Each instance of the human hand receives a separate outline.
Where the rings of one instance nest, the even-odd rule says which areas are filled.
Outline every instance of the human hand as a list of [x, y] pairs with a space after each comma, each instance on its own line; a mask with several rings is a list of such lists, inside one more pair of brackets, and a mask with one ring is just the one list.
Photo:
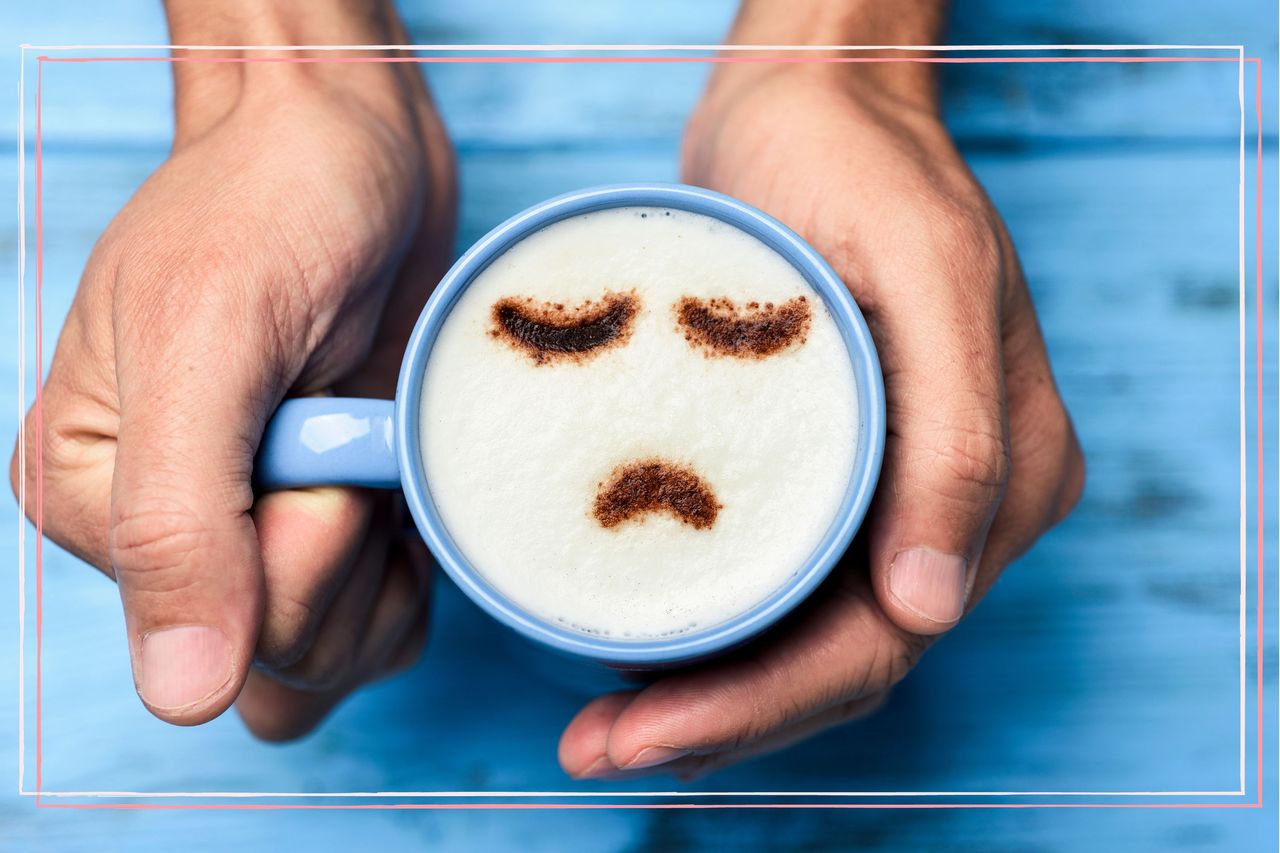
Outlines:
[[[933, 638], [952, 627], [985, 594], [1005, 566], [1072, 509], [1083, 487], [1083, 460], [1072, 426], [1055, 385], [1028, 291], [1006, 228], [961, 158], [938, 116], [932, 82], [922, 66], [808, 65], [725, 66], [717, 70], [686, 134], [684, 156], [685, 180], [727, 193], [771, 213], [805, 237], [839, 272], [866, 316], [882, 360], [887, 399], [887, 451], [877, 494], [860, 537], [809, 606], [745, 653], [661, 679], [642, 691], [604, 695], [588, 705], [569, 724], [560, 742], [560, 764], [574, 777], [624, 777], [655, 768], [688, 777], [783, 746], [870, 711], [910, 669]], [[791, 34], [749, 33], [763, 12], [749, 3], [739, 19], [738, 42], [802, 43]], [[813, 39], [821, 44], [867, 41], [863, 39]]]
[[[136, 688], [145, 705], [162, 720], [185, 725], [206, 722], [235, 702], [249, 729], [271, 740], [301, 735], [360, 683], [413, 662], [425, 638], [429, 559], [420, 541], [405, 537], [397, 506], [360, 489], [303, 488], [254, 497], [250, 482], [254, 455], [266, 423], [283, 396], [329, 392], [391, 397], [404, 342], [451, 249], [454, 201], [452, 154], [415, 66], [392, 64], [212, 64], [175, 62], [176, 132], [173, 152], [108, 226], [87, 263], [43, 390], [43, 421], [32, 412], [25, 423], [27, 449], [43, 448], [46, 534], [117, 581], [122, 596]], [[382, 44], [404, 37], [390, 9], [374, 3], [354, 14], [345, 3], [222, 5], [213, 17], [198, 4], [174, 0], [168, 10], [175, 43], [280, 44], [329, 40]]]

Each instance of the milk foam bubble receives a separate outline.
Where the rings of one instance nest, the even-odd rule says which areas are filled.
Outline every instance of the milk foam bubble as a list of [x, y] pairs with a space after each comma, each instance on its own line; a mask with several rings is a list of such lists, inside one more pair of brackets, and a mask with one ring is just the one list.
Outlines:
[[756, 238], [714, 218], [679, 210], [628, 207], [581, 214], [543, 228], [499, 255], [458, 298], [429, 355], [421, 404], [421, 449], [430, 493], [449, 535], [469, 563], [508, 600], [537, 617], [581, 632], [648, 640], [708, 628], [741, 614], [780, 588], [805, 562], [833, 522], [853, 471], [858, 419], [854, 373], [837, 325], [801, 274]]

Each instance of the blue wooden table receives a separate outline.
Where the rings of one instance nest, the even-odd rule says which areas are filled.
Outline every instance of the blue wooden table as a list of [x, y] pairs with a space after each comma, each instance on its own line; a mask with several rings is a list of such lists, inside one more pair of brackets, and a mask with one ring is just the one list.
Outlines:
[[[175, 729], [151, 719], [133, 695], [118, 599], [113, 585], [51, 545], [43, 550], [42, 785], [49, 792], [685, 792], [707, 802], [746, 802], [727, 792], [899, 792], [901, 796], [852, 798], [859, 803], [1246, 802], [1258, 799], [1254, 629], [1256, 476], [1252, 202], [1246, 194], [1246, 575], [1241, 579], [1240, 111], [1234, 62], [1156, 65], [976, 65], [947, 69], [948, 121], [1010, 226], [1027, 270], [1059, 380], [1087, 452], [1090, 482], [1079, 510], [1011, 569], [977, 613], [931, 652], [878, 716], [685, 787], [664, 779], [627, 783], [572, 783], [554, 762], [557, 735], [584, 698], [530, 674], [518, 645], [442, 581], [429, 652], [412, 672], [358, 694], [306, 741], [279, 747], [254, 742], [232, 713], [200, 729]], [[750, 811], [37, 811], [31, 795], [0, 798], [0, 848], [17, 850], [350, 848], [674, 850], [696, 847], [915, 850], [1275, 850], [1276, 834], [1276, 426], [1275, 13], [1246, 0], [1202, 3], [958, 2], [951, 39], [958, 43], [1244, 43], [1265, 62], [1263, 393], [1268, 591], [1262, 809], [903, 809]], [[524, 205], [588, 183], [675, 178], [680, 127], [706, 73], [703, 66], [479, 66], [441, 67], [428, 72], [461, 154], [463, 246]], [[47, 67], [44, 82], [45, 360], [95, 237], [165, 153], [170, 127], [168, 70], [159, 63]], [[722, 35], [732, 3], [557, 3], [411, 4], [405, 10], [416, 42], [710, 43]], [[163, 19], [151, 5], [108, 13], [87, 0], [48, 0], [0, 24], [12, 43], [164, 43]], [[0, 605], [0, 768], [17, 768], [17, 603], [15, 583], [5, 583]], [[34, 591], [27, 581], [25, 790], [34, 790]], [[10, 401], [3, 444], [16, 432], [18, 344], [8, 331], [0, 351], [0, 396]], [[0, 259], [17, 281], [16, 206], [8, 205], [0, 226]], [[16, 555], [19, 524], [0, 525], [0, 552]], [[0, 165], [7, 197], [16, 192], [14, 147]], [[0, 316], [17, 318], [19, 288], [5, 288]], [[33, 532], [27, 529], [26, 578], [33, 577]]]

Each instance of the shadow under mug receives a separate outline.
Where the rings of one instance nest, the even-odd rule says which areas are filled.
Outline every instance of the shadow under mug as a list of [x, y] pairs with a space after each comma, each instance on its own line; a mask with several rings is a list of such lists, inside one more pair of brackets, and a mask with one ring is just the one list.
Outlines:
[[[322, 485], [344, 485], [403, 490], [412, 517], [432, 553], [463, 592], [495, 619], [546, 648], [621, 670], [654, 670], [694, 663], [737, 647], [765, 631], [807, 597], [822, 581], [847, 548], [868, 509], [881, 467], [885, 436], [884, 389], [877, 355], [866, 323], [844, 284], [813, 248], [780, 222], [747, 204], [708, 190], [685, 185], [657, 183], [601, 186], [567, 193], [529, 208], [493, 229], [460, 257], [433, 292], [415, 326], [401, 366], [395, 400], [320, 397], [288, 399], [278, 409], [266, 429], [254, 469], [259, 490]], [[858, 412], [857, 450], [845, 494], [828, 530], [808, 558], [778, 590], [742, 614], [712, 627], [659, 639], [624, 640], [573, 631], [522, 609], [490, 584], [455, 545], [433, 501], [421, 457], [419, 414], [423, 381], [431, 349], [454, 304], [475, 278], [509, 247], [547, 225], [582, 213], [631, 205], [676, 209], [713, 217], [754, 236], [793, 265], [819, 295], [840, 331], [854, 371]]]

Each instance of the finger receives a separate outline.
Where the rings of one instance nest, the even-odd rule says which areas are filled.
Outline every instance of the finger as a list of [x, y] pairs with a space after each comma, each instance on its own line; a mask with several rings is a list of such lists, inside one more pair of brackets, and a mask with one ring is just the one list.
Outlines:
[[584, 707], [572, 720], [562, 735], [558, 747], [558, 761], [567, 774], [576, 779], [601, 777], [617, 772], [618, 768], [610, 760], [608, 754], [608, 735], [614, 724], [628, 705], [639, 695], [639, 690], [607, 694], [597, 698]]
[[[297, 663], [315, 643], [316, 634], [338, 591], [348, 583], [369, 529], [374, 500], [367, 491], [342, 488], [317, 488], [270, 493], [259, 497], [252, 512], [261, 548], [266, 596], [264, 617], [256, 652], [257, 663], [279, 670]], [[376, 590], [376, 578], [367, 586]]]
[[428, 583], [415, 566], [402, 541], [396, 541], [391, 549], [381, 586], [367, 626], [362, 635], [356, 660], [358, 672], [363, 675], [376, 675], [389, 664], [393, 656], [420, 623], [419, 615], [427, 604], [428, 594]]
[[120, 419], [112, 492], [109, 552], [123, 600], [136, 688], [145, 705], [159, 717], [176, 724], [197, 724], [213, 718], [229, 707], [248, 673], [262, 615], [264, 595], [261, 558], [250, 510], [253, 500], [250, 478], [253, 458], [267, 415], [278, 399], [280, 368], [254, 335], [236, 336], [209, 331], [216, 329], [254, 329], [260, 322], [223, 282], [211, 281], [201, 294], [185, 293], [192, 303], [152, 286], [133, 288], [130, 304], [116, 305], [116, 350]]
[[582, 772], [590, 766], [609, 713], [618, 712], [608, 729], [604, 753], [614, 767], [630, 770], [663, 765], [690, 755], [743, 749], [825, 710], [887, 689], [909, 671], [927, 641], [899, 629], [882, 614], [864, 578], [844, 565], [842, 577], [812, 607], [761, 646], [728, 661], [672, 675], [640, 691], [624, 708], [600, 703], [589, 707], [569, 724], [560, 744], [568, 772]]
[[1019, 278], [1010, 289], [1005, 312], [1006, 383], [1009, 409], [1011, 472], [1006, 494], [991, 527], [971, 598], [971, 604], [983, 597], [1005, 566], [1022, 554], [1043, 532], [1066, 516], [1079, 500], [1084, 484], [1084, 459], [1076, 433], [1055, 384], [1043, 339], [1026, 286]]
[[331, 688], [347, 679], [357, 660], [360, 640], [364, 635], [381, 591], [389, 560], [390, 535], [384, 524], [374, 524], [370, 530], [343, 585], [320, 620], [309, 647], [301, 657], [287, 667], [269, 668], [282, 683], [301, 689], [320, 691]]
[[344, 678], [321, 690], [301, 689], [283, 682], [260, 669], [251, 674], [236, 704], [237, 710], [247, 726], [257, 737], [270, 741], [291, 740], [308, 733], [349, 694], [361, 685], [385, 675], [407, 655], [406, 649], [420, 650], [425, 631], [428, 604], [424, 586], [419, 583], [410, 558], [396, 547], [389, 556], [383, 584], [368, 623], [350, 642], [359, 649]]
[[[753, 758], [782, 750], [834, 727], [870, 716], [882, 707], [890, 695], [888, 690], [844, 703], [809, 717], [740, 749], [691, 754], [668, 763], [637, 769], [623, 770], [614, 766], [602, 748], [591, 761], [585, 748], [567, 756], [562, 743], [561, 766], [567, 770], [571, 765], [584, 768], [569, 774], [576, 779], [630, 779], [670, 773], [684, 781], [699, 779], [719, 769]], [[607, 720], [598, 722], [596, 726], [605, 732], [627, 703], [623, 701], [616, 709], [602, 707], [593, 711], [602, 716], [615, 711]], [[618, 697], [629, 701], [630, 695], [612, 694], [600, 700]], [[581, 713], [587, 713], [591, 705]]]
[[754, 758], [783, 750], [835, 727], [871, 716], [884, 706], [890, 695], [889, 690], [843, 703], [799, 722], [740, 750], [691, 755], [674, 763], [668, 768], [656, 768], [674, 775], [684, 781], [691, 781], [702, 778], [717, 770]]
[[249, 676], [236, 702], [236, 709], [247, 727], [257, 738], [271, 742], [283, 742], [297, 739], [311, 732], [351, 691], [345, 685], [318, 692], [292, 687], [276, 679], [266, 672], [255, 670]]
[[954, 625], [961, 618], [985, 537], [1003, 492], [1009, 471], [997, 289], [998, 265], [968, 243], [977, 236], [943, 247], [953, 268], [990, 279], [964, 282], [933, 278], [933, 284], [896, 294], [895, 312], [879, 318], [885, 382], [887, 434], [882, 474], [868, 523], [871, 573], [876, 594], [886, 614], [902, 629], [921, 634], [938, 634]]
[[414, 666], [420, 657], [428, 639], [430, 622], [431, 582], [435, 564], [427, 548], [415, 530], [402, 536], [400, 542], [414, 574], [415, 579], [421, 590], [422, 605], [410, 629], [396, 650], [392, 652], [381, 677], [387, 677], [398, 674]]
[[413, 668], [419, 661], [428, 640], [430, 623], [429, 614], [429, 607], [424, 604], [420, 609], [412, 626], [398, 647], [390, 656], [383, 670], [375, 676], [375, 679], [386, 678], [398, 675]]

